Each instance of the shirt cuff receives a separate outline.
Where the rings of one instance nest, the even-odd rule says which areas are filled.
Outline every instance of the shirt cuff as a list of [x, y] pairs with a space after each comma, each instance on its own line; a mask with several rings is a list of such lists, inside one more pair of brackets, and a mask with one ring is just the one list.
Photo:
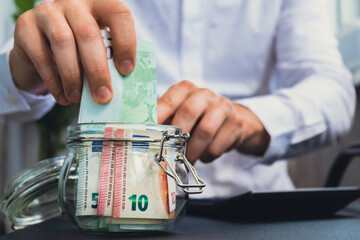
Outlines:
[[[233, 101], [244, 106], [251, 110], [260, 120], [271, 137], [269, 145], [264, 155], [260, 160], [261, 163], [266, 164], [272, 164], [275, 160], [282, 159], [286, 153], [292, 138], [294, 131], [292, 130], [296, 127], [294, 126], [295, 120], [292, 116], [292, 113], [288, 106], [280, 99], [276, 96], [272, 95], [266, 95], [260, 96]], [[272, 108], [268, 106], [275, 106]]]
[[23, 91], [17, 88], [14, 83], [12, 77], [10, 69], [9, 60], [9, 55], [11, 50], [13, 46], [13, 39], [10, 39], [0, 51], [0, 71], [1, 75], [0, 80], [1, 87], [0, 88], [0, 116], [7, 121], [14, 121], [21, 122], [34, 120], [38, 119], [51, 109], [55, 102], [54, 98], [50, 94], [42, 95], [37, 95]]
[[9, 63], [9, 55], [11, 50], [13, 46], [13, 41], [11, 38], [0, 51], [0, 70], [1, 76], [0, 80], [1, 84], [0, 93], [0, 115], [8, 114], [21, 111], [29, 111], [30, 107], [27, 103], [25, 99], [22, 97], [14, 83], [11, 75]]

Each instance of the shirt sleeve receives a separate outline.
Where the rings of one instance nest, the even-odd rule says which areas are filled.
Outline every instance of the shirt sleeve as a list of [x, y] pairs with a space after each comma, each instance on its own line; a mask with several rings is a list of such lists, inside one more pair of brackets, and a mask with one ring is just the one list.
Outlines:
[[41, 117], [51, 109], [55, 102], [54, 98], [50, 94], [44, 95], [37, 95], [26, 92], [18, 89], [13, 82], [10, 70], [9, 61], [9, 54], [13, 46], [13, 41], [11, 38], [0, 50], [0, 116], [0, 120], [3, 122], [15, 121], [18, 122], [24, 122], [38, 119]]
[[278, 22], [275, 39], [276, 65], [275, 89], [271, 94], [239, 100], [237, 102], [247, 107], [258, 116], [271, 136], [270, 144], [261, 162], [268, 164], [280, 159], [292, 157], [327, 144], [338, 142], [340, 138], [348, 132], [351, 126], [355, 110], [355, 102], [356, 98], [351, 75], [344, 66], [339, 52], [337, 48], [337, 42], [330, 27], [328, 16], [327, 0], [315, 1], [307, 0], [284, 1]]

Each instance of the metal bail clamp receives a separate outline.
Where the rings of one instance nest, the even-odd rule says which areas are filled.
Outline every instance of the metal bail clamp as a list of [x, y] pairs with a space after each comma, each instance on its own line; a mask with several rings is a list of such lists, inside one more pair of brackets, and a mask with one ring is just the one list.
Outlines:
[[[194, 167], [188, 161], [186, 157], [187, 148], [188, 140], [191, 134], [187, 133], [179, 134], [180, 135], [169, 134], [166, 130], [163, 134], [160, 144], [160, 152], [155, 154], [155, 161], [159, 166], [162, 170], [164, 172], [169, 176], [175, 180], [177, 185], [182, 188], [185, 193], [192, 194], [198, 194], [203, 192], [203, 188], [207, 184], [198, 176], [196, 171]], [[163, 154], [164, 146], [165, 142], [172, 138], [177, 139], [182, 142], [185, 142], [184, 153], [178, 153], [176, 157], [175, 162], [179, 163], [184, 165], [188, 172], [190, 172], [195, 182], [194, 184], [184, 184], [179, 177], [174, 169]], [[166, 164], [168, 169], [166, 169], [160, 164], [163, 160]]]

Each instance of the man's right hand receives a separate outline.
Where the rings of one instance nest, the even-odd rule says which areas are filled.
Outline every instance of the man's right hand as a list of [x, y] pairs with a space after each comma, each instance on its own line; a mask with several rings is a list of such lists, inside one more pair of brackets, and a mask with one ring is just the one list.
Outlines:
[[82, 84], [79, 64], [80, 60], [88, 79], [91, 92], [94, 99], [97, 103], [104, 104], [109, 102], [112, 98], [113, 94], [105, 49], [99, 28], [110, 27], [113, 45], [115, 66], [122, 75], [127, 75], [132, 72], [135, 66], [136, 54], [136, 36], [133, 16], [128, 6], [117, 0], [108, 0], [104, 1], [94, 0], [54, 0], [56, 1], [39, 3], [33, 10], [28, 11], [20, 16], [16, 23], [14, 38], [14, 47], [10, 53], [10, 66], [13, 79], [18, 88], [38, 95], [50, 92], [59, 104], [66, 105], [72, 102], [79, 102], [81, 98]]

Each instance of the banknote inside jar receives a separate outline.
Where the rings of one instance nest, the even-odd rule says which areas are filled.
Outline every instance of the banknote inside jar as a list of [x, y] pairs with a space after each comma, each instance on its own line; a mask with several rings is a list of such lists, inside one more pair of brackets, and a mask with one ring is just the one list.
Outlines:
[[[176, 209], [182, 210], [184, 203], [176, 201], [177, 189], [175, 181], [164, 172], [154, 160], [156, 155], [159, 151], [160, 141], [165, 130], [177, 135], [181, 130], [175, 127], [152, 125], [108, 123], [104, 124], [77, 124], [68, 128], [68, 156], [66, 160], [75, 171], [67, 173], [60, 186], [64, 191], [65, 200], [60, 198], [60, 202], [71, 204], [63, 204], [63, 208], [67, 213], [74, 212], [73, 218], [76, 224], [88, 229], [105, 229], [111, 231], [117, 231], [122, 225], [156, 225], [173, 220], [176, 216]], [[170, 141], [165, 147], [164, 154], [174, 169], [179, 169], [174, 160], [181, 147], [180, 143]], [[165, 163], [161, 163], [164, 168], [168, 167]]]

